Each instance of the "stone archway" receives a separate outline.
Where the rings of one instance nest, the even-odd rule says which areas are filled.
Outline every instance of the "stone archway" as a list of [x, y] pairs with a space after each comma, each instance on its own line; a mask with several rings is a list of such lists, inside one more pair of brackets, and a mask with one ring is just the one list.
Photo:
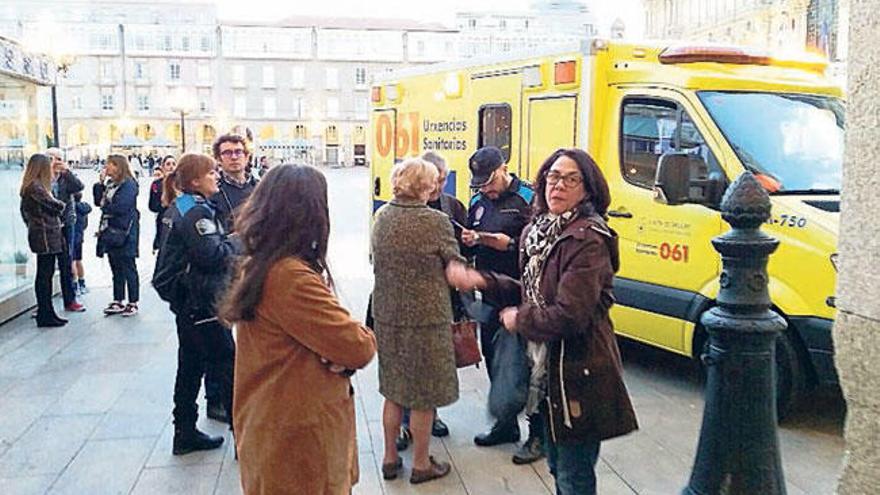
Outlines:
[[166, 126], [165, 131], [165, 137], [169, 140], [180, 145], [182, 140], [181, 129], [180, 124], [174, 123]]
[[135, 136], [144, 141], [148, 141], [152, 139], [156, 136], [156, 132], [152, 125], [148, 123], [144, 123], [136, 126], [134, 130]]
[[262, 127], [259, 134], [260, 140], [264, 140], [263, 141], [271, 139], [275, 139], [277, 135], [277, 130], [275, 126], [271, 124], [269, 124]]

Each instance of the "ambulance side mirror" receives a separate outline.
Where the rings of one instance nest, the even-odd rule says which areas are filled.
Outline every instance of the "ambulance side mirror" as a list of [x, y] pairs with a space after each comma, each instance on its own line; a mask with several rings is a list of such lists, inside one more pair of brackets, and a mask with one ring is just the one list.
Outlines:
[[659, 160], [654, 184], [655, 201], [666, 204], [675, 205], [690, 203], [701, 204], [709, 206], [717, 206], [724, 189], [723, 178], [716, 174], [710, 174], [708, 165], [701, 156], [688, 153], [675, 152], [662, 155]]

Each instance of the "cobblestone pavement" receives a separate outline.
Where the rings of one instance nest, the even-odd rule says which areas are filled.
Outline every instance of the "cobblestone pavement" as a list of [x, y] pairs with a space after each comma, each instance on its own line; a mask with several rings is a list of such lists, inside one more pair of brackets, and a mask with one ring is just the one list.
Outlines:
[[[7, 495], [54, 493], [77, 494], [239, 494], [238, 467], [228, 446], [231, 439], [221, 424], [202, 418], [200, 427], [214, 434], [227, 434], [224, 449], [178, 457], [171, 456], [171, 407], [177, 343], [171, 314], [147, 284], [154, 260], [149, 254], [153, 216], [142, 206], [142, 313], [131, 319], [101, 316], [101, 308], [110, 300], [109, 271], [103, 260], [87, 259], [88, 279], [94, 285], [85, 299], [88, 312], [68, 315], [72, 323], [62, 329], [37, 329], [27, 314], [0, 326], [0, 493]], [[642, 428], [636, 434], [604, 443], [598, 467], [600, 494], [675, 494], [686, 484], [694, 455], [702, 412], [701, 379], [692, 362], [631, 343], [623, 344], [627, 378]], [[404, 479], [385, 483], [378, 472], [382, 457], [381, 406], [375, 363], [355, 376], [361, 479], [354, 494], [551, 494], [553, 482], [543, 461], [530, 466], [514, 466], [510, 461], [515, 445], [478, 449], [471, 438], [490, 424], [484, 407], [488, 383], [483, 369], [461, 370], [461, 399], [439, 412], [451, 429], [449, 438], [432, 440], [431, 453], [454, 464], [454, 473], [443, 480], [413, 487]], [[842, 434], [844, 404], [836, 391], [823, 391], [779, 430], [789, 495], [833, 493], [844, 449]], [[371, 278], [366, 252], [369, 173], [365, 169], [326, 170], [330, 184], [333, 227], [331, 261], [341, 300], [357, 316], [363, 315]], [[139, 200], [146, 202], [146, 181]], [[405, 464], [410, 465], [409, 452], [404, 454]]]

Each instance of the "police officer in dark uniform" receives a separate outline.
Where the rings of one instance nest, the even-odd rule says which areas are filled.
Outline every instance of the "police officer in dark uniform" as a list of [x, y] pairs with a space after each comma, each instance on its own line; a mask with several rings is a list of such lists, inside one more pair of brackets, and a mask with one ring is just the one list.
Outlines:
[[[471, 200], [468, 215], [468, 228], [462, 231], [462, 242], [470, 249], [467, 254], [474, 257], [476, 269], [501, 273], [514, 278], [520, 278], [518, 252], [519, 236], [531, 217], [531, 204], [534, 193], [531, 187], [509, 171], [501, 150], [495, 147], [485, 147], [476, 151], [469, 160], [471, 175], [471, 187], [479, 191]], [[509, 418], [499, 418], [490, 431], [476, 436], [473, 441], [481, 447], [519, 441], [520, 433], [516, 416]], [[543, 425], [538, 417], [530, 417], [529, 438], [513, 457], [513, 463], [522, 464], [533, 462], [543, 457], [541, 438]], [[496, 332], [502, 331], [497, 312], [493, 312], [486, 323], [480, 325], [481, 346], [491, 381], [492, 375], [493, 340]]]
[[226, 411], [231, 412], [235, 345], [230, 330], [217, 319], [216, 306], [228, 283], [233, 259], [240, 250], [232, 238], [227, 235], [215, 207], [209, 198], [218, 191], [218, 176], [212, 159], [206, 155], [187, 154], [180, 158], [176, 175], [177, 184], [182, 193], [175, 201], [171, 210], [172, 227], [160, 252], [156, 270], [170, 270], [182, 273], [179, 290], [173, 291], [176, 295], [171, 301], [171, 309], [175, 312], [179, 342], [178, 365], [174, 394], [174, 419], [175, 427], [173, 455], [182, 455], [193, 451], [215, 449], [223, 443], [223, 437], [211, 437], [195, 428], [198, 414], [196, 401], [207, 361], [215, 370], [219, 388], [218, 397]]

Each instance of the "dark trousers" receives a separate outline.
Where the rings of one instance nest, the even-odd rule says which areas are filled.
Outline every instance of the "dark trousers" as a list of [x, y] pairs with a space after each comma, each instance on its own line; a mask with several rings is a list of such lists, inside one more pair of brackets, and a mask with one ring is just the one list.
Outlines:
[[208, 404], [213, 404], [218, 403], [223, 404], [221, 389], [222, 389], [220, 376], [217, 376], [219, 372], [214, 362], [209, 359], [205, 362], [204, 384], [205, 390], [205, 398]]
[[494, 347], [493, 342], [497, 331], [504, 331], [500, 324], [497, 311], [493, 311], [484, 324], [480, 322], [480, 341], [481, 351], [484, 358], [487, 373], [491, 382], [493, 377], [492, 374], [492, 364], [494, 352]]
[[173, 416], [176, 427], [182, 429], [189, 429], [195, 426], [198, 416], [197, 400], [206, 361], [210, 361], [216, 369], [222, 401], [230, 418], [232, 417], [232, 398], [235, 346], [230, 329], [226, 328], [215, 319], [197, 324], [191, 317], [178, 315], [176, 318], [179, 343], [178, 356], [178, 366], [175, 383]]
[[113, 298], [116, 302], [125, 300], [126, 286], [128, 293], [128, 301], [136, 304], [139, 300], [139, 278], [134, 257], [108, 253], [108, 256], [112, 274], [113, 290]]
[[546, 427], [544, 437], [544, 448], [547, 458], [548, 467], [555, 480], [557, 495], [593, 495], [597, 494], [595, 467], [599, 456], [600, 440], [592, 440], [561, 444], [554, 442], [548, 428]]
[[65, 305], [75, 302], [75, 286], [72, 273], [72, 253], [75, 229], [75, 224], [62, 226], [62, 232], [65, 244], [63, 249], [59, 256], [59, 261], [60, 282], [62, 290], [62, 295]]
[[34, 287], [37, 304], [37, 314], [36, 318], [38, 323], [43, 323], [57, 318], [52, 302], [52, 279], [54, 274], [56, 259], [61, 257], [59, 254], [37, 254], [37, 270]]

